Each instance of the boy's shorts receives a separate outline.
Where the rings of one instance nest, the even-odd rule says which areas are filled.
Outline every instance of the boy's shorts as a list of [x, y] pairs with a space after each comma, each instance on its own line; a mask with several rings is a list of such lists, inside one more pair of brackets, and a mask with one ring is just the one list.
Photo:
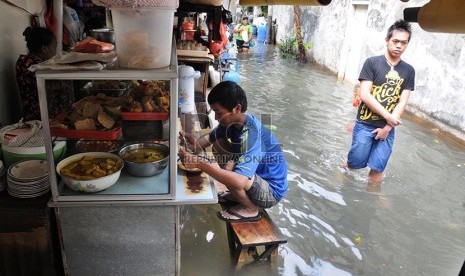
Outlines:
[[279, 202], [275, 198], [272, 193], [268, 182], [255, 174], [253, 183], [250, 189], [246, 191], [248, 196], [255, 205], [261, 208], [269, 208], [277, 204]]
[[376, 134], [371, 132], [379, 127], [366, 124], [356, 121], [353, 131], [352, 142], [351, 148], [348, 154], [347, 162], [350, 169], [358, 169], [367, 167], [377, 172], [384, 172], [391, 154], [394, 142], [395, 132], [395, 127], [390, 132], [386, 140], [375, 140]]
[[237, 48], [249, 48], [249, 43], [242, 40], [236, 40]]

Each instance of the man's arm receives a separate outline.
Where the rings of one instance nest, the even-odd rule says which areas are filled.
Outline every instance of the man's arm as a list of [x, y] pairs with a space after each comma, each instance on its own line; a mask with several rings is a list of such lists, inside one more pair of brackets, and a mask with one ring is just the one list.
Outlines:
[[203, 135], [196, 139], [196, 138], [189, 133], [185, 133], [184, 131], [180, 131], [179, 135], [181, 142], [181, 146], [186, 147], [190, 150], [194, 152], [199, 152], [207, 147], [211, 145], [210, 139], [209, 138], [209, 134], [207, 134]]
[[221, 183], [228, 187], [234, 187], [237, 189], [241, 189], [245, 188], [248, 183], [249, 179], [248, 177], [235, 172], [226, 170], [219, 167], [210, 163], [202, 162], [198, 166], [201, 170], [209, 175]]
[[240, 33], [242, 29], [241, 26], [242, 28], [241, 24], [237, 24], [233, 30], [233, 33]]
[[221, 183], [229, 187], [234, 187], [237, 189], [241, 189], [245, 187], [248, 183], [249, 179], [248, 177], [240, 174], [233, 171], [226, 170], [221, 168], [217, 165], [211, 163], [203, 158], [200, 158], [196, 155], [185, 151], [182, 146], [179, 151], [179, 155], [183, 160], [184, 165], [188, 168], [198, 168], [212, 177]]
[[396, 114], [392, 114], [387, 111], [373, 96], [370, 92], [372, 87], [373, 82], [371, 81], [366, 80], [362, 80], [360, 84], [360, 96], [363, 102], [374, 112], [386, 119], [387, 123], [391, 126], [396, 126], [400, 124], [401, 124], [400, 118]]

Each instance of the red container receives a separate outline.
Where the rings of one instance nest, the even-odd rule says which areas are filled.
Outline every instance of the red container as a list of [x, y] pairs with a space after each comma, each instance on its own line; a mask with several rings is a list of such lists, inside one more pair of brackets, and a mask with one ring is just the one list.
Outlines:
[[183, 30], [182, 36], [181, 38], [182, 40], [186, 40], [191, 41], [189, 40], [194, 40], [194, 37], [196, 30]]
[[120, 112], [121, 116], [123, 120], [128, 121], [164, 121], [169, 119], [169, 113], [167, 112]]

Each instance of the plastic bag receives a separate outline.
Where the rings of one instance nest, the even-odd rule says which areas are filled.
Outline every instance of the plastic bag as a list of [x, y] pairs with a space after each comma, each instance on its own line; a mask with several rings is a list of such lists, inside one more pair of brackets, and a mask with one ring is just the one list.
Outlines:
[[64, 26], [68, 32], [69, 42], [70, 46], [74, 45], [81, 40], [82, 40], [83, 36], [84, 25], [83, 24], [79, 19], [77, 12], [73, 9], [66, 5], [63, 5], [63, 22]]
[[41, 121], [35, 120], [25, 122], [19, 121], [21, 122], [15, 124], [6, 126], [0, 129], [0, 143], [11, 147], [28, 146], [44, 146], [44, 138], [43, 134]]
[[227, 10], [222, 8], [222, 19], [223, 23], [228, 25], [232, 23], [233, 21], [233, 17], [231, 12]]

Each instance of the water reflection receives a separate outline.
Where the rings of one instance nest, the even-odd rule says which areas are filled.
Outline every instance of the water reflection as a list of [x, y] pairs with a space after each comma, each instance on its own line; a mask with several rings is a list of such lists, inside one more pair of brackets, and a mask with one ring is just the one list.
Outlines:
[[[249, 95], [249, 111], [255, 114], [271, 114], [276, 135], [282, 144], [289, 166], [289, 193], [279, 205], [269, 209], [269, 213], [288, 240], [287, 244], [280, 246], [277, 262], [273, 267], [266, 263], [247, 266], [242, 271], [242, 275], [457, 275], [465, 257], [465, 149], [444, 139], [436, 131], [406, 120], [398, 129], [394, 150], [381, 186], [369, 190], [367, 179], [367, 170], [345, 172], [341, 167], [350, 145], [351, 138], [345, 127], [354, 121], [356, 111], [352, 106], [352, 85], [338, 82], [333, 74], [327, 73], [310, 64], [301, 64], [280, 59], [275, 48], [268, 45], [256, 45], [246, 58], [240, 58], [241, 84]], [[182, 209], [182, 254], [181, 275], [232, 275], [225, 223], [216, 218], [217, 205], [189, 206]]]

